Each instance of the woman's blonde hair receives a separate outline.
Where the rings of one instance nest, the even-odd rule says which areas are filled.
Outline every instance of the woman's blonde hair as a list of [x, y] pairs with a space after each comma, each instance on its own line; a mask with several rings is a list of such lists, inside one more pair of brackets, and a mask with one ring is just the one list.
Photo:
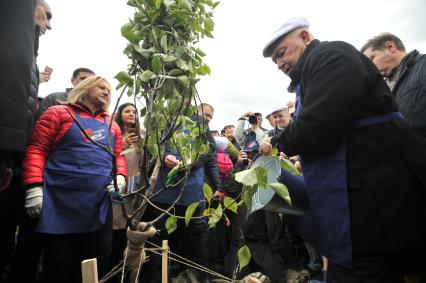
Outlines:
[[[110, 87], [112, 87], [111, 86], [108, 81], [104, 78], [99, 76], [90, 76], [78, 84], [70, 93], [67, 100], [70, 103], [74, 103], [81, 102], [85, 99], [92, 88], [96, 86], [102, 81], [106, 82]], [[105, 111], [108, 111], [109, 106], [111, 102], [111, 95], [109, 95], [109, 98], [107, 103], [101, 108]]]

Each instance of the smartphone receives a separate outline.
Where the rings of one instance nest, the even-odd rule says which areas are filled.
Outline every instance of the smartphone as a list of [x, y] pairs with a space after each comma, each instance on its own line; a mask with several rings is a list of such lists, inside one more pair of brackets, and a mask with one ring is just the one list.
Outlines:
[[134, 133], [134, 134], [138, 134], [138, 132], [137, 128], [128, 128], [127, 131], [129, 134]]

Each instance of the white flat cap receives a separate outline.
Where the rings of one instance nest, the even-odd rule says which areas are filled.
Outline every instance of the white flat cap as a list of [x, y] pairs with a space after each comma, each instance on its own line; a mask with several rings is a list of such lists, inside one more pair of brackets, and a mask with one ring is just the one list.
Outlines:
[[281, 25], [272, 35], [269, 41], [266, 45], [263, 50], [263, 56], [266, 57], [270, 57], [272, 54], [272, 48], [274, 45], [281, 37], [298, 28], [305, 27], [309, 27], [309, 23], [305, 18], [301, 17], [296, 17], [288, 20]]
[[276, 113], [284, 110], [288, 108], [286, 106], [284, 107], [277, 108], [273, 110], [271, 110], [273, 111], [269, 113], [266, 117], [267, 118]]

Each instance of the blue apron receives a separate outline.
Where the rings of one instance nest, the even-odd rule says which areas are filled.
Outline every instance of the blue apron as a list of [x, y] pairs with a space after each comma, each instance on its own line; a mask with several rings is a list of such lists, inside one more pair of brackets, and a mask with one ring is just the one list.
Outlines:
[[[347, 267], [352, 267], [352, 247], [350, 215], [347, 185], [347, 178], [346, 145], [344, 137], [339, 145], [333, 149], [320, 155], [312, 156], [305, 155], [301, 156], [301, 161], [303, 169], [303, 175], [305, 182], [311, 210], [309, 214], [311, 218], [302, 227], [309, 223], [312, 227], [306, 231], [309, 237], [313, 237], [321, 253], [332, 262]], [[352, 128], [356, 128], [394, 120], [403, 119], [402, 114], [397, 112], [387, 114], [369, 117], [355, 121], [352, 125]], [[295, 113], [296, 121], [299, 116], [302, 108], [300, 86], [299, 84], [296, 88], [296, 106]]]
[[[111, 205], [111, 201], [106, 190], [112, 179], [112, 158], [107, 152], [94, 144], [84, 136], [74, 120], [72, 125], [59, 142], [49, 157], [44, 170], [44, 188], [43, 205], [37, 229], [38, 232], [54, 234], [82, 233], [96, 231], [105, 225], [107, 215]], [[108, 146], [108, 125], [105, 120], [101, 122], [93, 118], [80, 118], [80, 112], [76, 112], [75, 118], [85, 130], [92, 139], [103, 145]], [[115, 141], [112, 136], [111, 144], [114, 149]]]

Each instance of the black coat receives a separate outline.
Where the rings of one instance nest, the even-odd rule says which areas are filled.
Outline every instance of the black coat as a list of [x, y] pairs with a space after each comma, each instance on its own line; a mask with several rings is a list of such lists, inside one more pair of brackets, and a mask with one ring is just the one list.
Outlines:
[[44, 112], [50, 107], [55, 105], [59, 105], [60, 103], [64, 103], [67, 101], [68, 95], [72, 88], [67, 88], [65, 92], [58, 92], [52, 93], [45, 97], [41, 102], [38, 109], [37, 114], [37, 119], [39, 119]]
[[381, 123], [359, 128], [352, 128], [351, 124], [358, 119], [394, 112], [398, 110], [389, 89], [372, 62], [350, 45], [343, 42], [320, 42], [315, 40], [308, 47], [290, 74], [292, 81], [291, 86], [301, 85], [301, 101], [303, 108], [297, 120], [289, 124], [280, 136], [273, 137], [271, 143], [279, 143], [280, 150], [290, 156], [297, 155], [314, 157], [336, 147], [344, 137], [346, 142], [347, 183], [351, 224], [353, 254], [373, 254], [399, 251], [417, 248], [424, 239], [425, 233], [426, 153], [405, 120], [401, 120]]
[[28, 100], [30, 96], [30, 86], [31, 82], [30, 75], [34, 56], [33, 52], [34, 46], [34, 1], [19, 0], [13, 1], [1, 1], [0, 4], [0, 105], [0, 152], [6, 152], [23, 153], [25, 149], [31, 121], [28, 120], [27, 111], [29, 105]]
[[426, 57], [424, 54], [420, 54], [417, 50], [414, 50], [405, 56], [403, 63], [402, 61], [401, 71], [392, 90], [392, 92], [398, 105], [399, 109], [404, 116], [416, 135], [421, 141], [426, 149]]

